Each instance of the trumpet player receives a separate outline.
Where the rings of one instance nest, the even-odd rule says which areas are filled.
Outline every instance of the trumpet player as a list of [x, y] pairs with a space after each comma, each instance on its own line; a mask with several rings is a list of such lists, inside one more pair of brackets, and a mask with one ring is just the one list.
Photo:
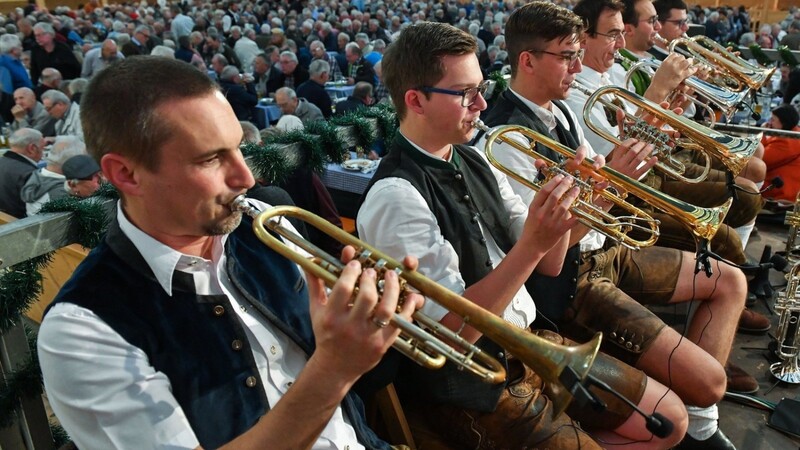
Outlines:
[[[552, 317], [566, 334], [579, 338], [600, 330], [608, 337], [606, 351], [633, 365], [677, 392], [689, 410], [689, 434], [684, 445], [701, 441], [710, 448], [734, 448], [718, 428], [716, 403], [721, 400], [725, 390], [726, 377], [723, 365], [727, 361], [738, 319], [743, 307], [746, 289], [744, 276], [738, 269], [717, 265], [715, 278], [694, 277], [694, 254], [669, 248], [649, 247], [635, 252], [618, 245], [604, 250], [604, 236], [578, 225], [571, 230], [570, 244], [575, 246], [576, 256], [565, 261], [561, 274], [554, 280], [539, 280], [534, 286], [562, 285], [559, 295], [539, 296], [543, 289], [534, 288], [537, 304], [551, 303]], [[582, 60], [567, 58], [579, 51], [583, 20], [571, 11], [548, 3], [536, 2], [518, 8], [510, 17], [505, 29], [513, 75], [508, 90], [502, 94], [484, 120], [489, 125], [516, 124], [544, 131], [555, 130], [560, 142], [569, 147], [586, 146], [592, 152], [572, 111], [561, 102], [568, 96], [571, 84], [582, 68]], [[683, 337], [650, 312], [643, 304], [669, 304], [694, 300], [702, 302]], [[535, 179], [538, 174], [532, 160], [508, 145], [500, 144], [494, 150], [495, 157], [508, 167], [515, 168], [525, 179]], [[628, 144], [618, 147], [610, 155], [609, 164], [636, 177], [638, 164], [650, 149]], [[612, 44], [602, 35], [619, 34], [622, 28], [619, 3], [607, 0], [600, 9], [604, 22], [589, 31], [608, 45]], [[538, 194], [512, 180], [511, 188], [527, 202], [535, 202]], [[572, 24], [565, 29], [555, 29], [554, 23]], [[599, 0], [586, 0], [599, 7]]]
[[[464, 145], [474, 134], [472, 123], [486, 106], [475, 37], [442, 23], [421, 23], [405, 29], [387, 51], [383, 59], [384, 79], [400, 118], [400, 132], [367, 189], [356, 219], [359, 237], [394, 256], [411, 250], [419, 254], [420, 272], [519, 327], [527, 328], [537, 315], [537, 307], [523, 284], [534, 269], [553, 276], [562, 268], [568, 236], [566, 232], [576, 222], [567, 209], [579, 193], [568, 176], [557, 176], [544, 185], [535, 202], [527, 206], [512, 192], [505, 177], [493, 172], [477, 149]], [[515, 448], [591, 449], [621, 445], [646, 448], [666, 448], [680, 441], [685, 425], [685, 410], [676, 395], [638, 370], [602, 354], [594, 367], [608, 367], [613, 375], [607, 380], [634, 402], [649, 411], [659, 410], [675, 423], [674, 432], [658, 439], [645, 429], [643, 420], [618, 401], [609, 399], [609, 411], [600, 415], [590, 409], [573, 405], [567, 412], [600, 439], [596, 443], [566, 416], [553, 417], [553, 406], [547, 394], [553, 390], [535, 373], [480, 334], [461, 318], [427, 301], [424, 312], [509, 365], [506, 384], [489, 386], [450, 366], [434, 372], [414, 367], [402, 368], [396, 381], [419, 446], [427, 446], [433, 435], [451, 448]], [[565, 342], [556, 333], [545, 333], [552, 341]]]
[[[262, 245], [253, 235], [250, 219], [230, 209], [230, 203], [255, 183], [239, 149], [243, 132], [228, 102], [209, 78], [183, 62], [143, 55], [116, 63], [93, 78], [81, 102], [87, 147], [122, 198], [104, 241], [85, 259], [46, 312], [38, 338], [38, 353], [48, 398], [57, 417], [79, 448], [139, 448], [336, 449], [391, 448], [367, 427], [359, 401], [349, 390], [358, 378], [377, 363], [400, 332], [385, 326], [397, 307], [399, 284], [396, 275], [389, 275], [379, 304], [373, 269], [360, 273], [359, 263], [351, 260], [328, 296], [320, 279], [303, 276], [294, 263]], [[422, 298], [412, 294], [399, 312], [407, 320]], [[352, 248], [345, 251], [345, 260], [352, 258]]]

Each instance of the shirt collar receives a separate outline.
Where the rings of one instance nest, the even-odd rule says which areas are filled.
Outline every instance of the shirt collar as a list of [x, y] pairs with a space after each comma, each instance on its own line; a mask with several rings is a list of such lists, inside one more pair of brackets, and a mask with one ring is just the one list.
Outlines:
[[584, 65], [582, 71], [577, 74], [577, 79], [585, 85], [588, 89], [593, 90], [597, 89], [599, 87], [612, 84], [608, 72], [600, 73], [589, 67]]
[[552, 111], [542, 107], [527, 99], [515, 91], [511, 88], [509, 88], [510, 92], [519, 98], [525, 105], [529, 107], [540, 120], [544, 123], [548, 130], [553, 130], [556, 126], [556, 119]]
[[407, 137], [401, 132], [400, 133], [412, 147], [427, 157], [435, 160], [447, 162], [451, 162], [454, 154], [451, 144], [451, 150], [448, 154], [447, 159], [436, 156], [425, 150], [416, 144]]
[[158, 282], [168, 295], [172, 296], [172, 279], [175, 271], [186, 271], [200, 262], [213, 263], [216, 267], [221, 260], [222, 251], [228, 235], [215, 236], [212, 251], [212, 261], [199, 257], [184, 254], [164, 244], [142, 231], [127, 219], [120, 202], [117, 203], [117, 218], [121, 231], [128, 237], [147, 263]]

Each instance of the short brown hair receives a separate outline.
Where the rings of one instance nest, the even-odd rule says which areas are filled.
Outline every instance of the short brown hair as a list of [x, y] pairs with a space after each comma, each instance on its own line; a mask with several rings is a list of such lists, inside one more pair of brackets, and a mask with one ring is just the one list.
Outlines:
[[149, 170], [157, 170], [160, 159], [160, 148], [171, 136], [171, 124], [155, 112], [158, 107], [168, 101], [200, 97], [213, 94], [217, 88], [209, 77], [184, 61], [152, 56], [139, 56], [116, 62], [92, 78], [81, 100], [81, 120], [88, 152], [98, 161], [107, 153], [117, 153], [143, 165]]
[[390, 94], [396, 109], [398, 118], [403, 120], [407, 111], [404, 99], [405, 93], [411, 89], [434, 85], [445, 76], [441, 56], [459, 56], [476, 52], [478, 47], [475, 37], [448, 24], [429, 22], [423, 22], [409, 27], [402, 31], [398, 39], [389, 46], [382, 60], [383, 80]]
[[510, 15], [505, 29], [506, 43], [509, 55], [513, 78], [516, 74], [519, 57], [522, 52], [538, 49], [542, 50], [548, 42], [558, 39], [562, 41], [569, 39], [575, 42], [579, 40], [583, 31], [583, 24], [581, 18], [568, 9], [549, 2], [537, 1], [523, 6], [517, 9]]
[[597, 25], [600, 15], [606, 10], [610, 10], [616, 12], [620, 12], [624, 11], [625, 5], [621, 0], [581, 0], [573, 7], [573, 12], [579, 16], [584, 22], [586, 29], [586, 33], [592, 37], [596, 36], [597, 29]]

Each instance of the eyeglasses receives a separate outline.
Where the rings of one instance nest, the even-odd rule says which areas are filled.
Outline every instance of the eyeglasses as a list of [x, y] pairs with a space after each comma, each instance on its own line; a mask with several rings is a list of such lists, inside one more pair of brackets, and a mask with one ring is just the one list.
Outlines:
[[624, 30], [622, 31], [616, 31], [609, 33], [594, 32], [596, 33], [594, 34], [601, 36], [606, 37], [608, 42], [614, 42], [618, 41], [623, 40], [626, 33]]
[[57, 104], [52, 104], [49, 106], [44, 106], [44, 108], [46, 112], [50, 112], [56, 105]]
[[688, 23], [688, 19], [665, 19], [667, 20], [663, 20], [663, 22], [667, 22], [675, 24], [676, 26], [680, 28], [684, 27]]
[[577, 61], [583, 59], [585, 51], [586, 50], [582, 48], [575, 52], [565, 53], [556, 53], [543, 50], [527, 50], [527, 52], [534, 53], [543, 53], [558, 57], [567, 62], [568, 68], [573, 69]]
[[483, 81], [478, 86], [464, 89], [459, 91], [433, 87], [423, 86], [419, 88], [422, 92], [431, 93], [438, 93], [457, 96], [462, 96], [461, 107], [467, 107], [472, 106], [476, 101], [479, 94], [484, 95], [487, 90], [489, 85], [488, 81]]
[[656, 26], [655, 25], [658, 21], [658, 16], [656, 15], [653, 16], [647, 19], [641, 20], [638, 22], [644, 22], [648, 23], [652, 26]]

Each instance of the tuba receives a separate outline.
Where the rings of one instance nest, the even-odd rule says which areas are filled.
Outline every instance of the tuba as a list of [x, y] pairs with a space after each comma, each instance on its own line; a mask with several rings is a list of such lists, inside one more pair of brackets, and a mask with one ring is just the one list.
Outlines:
[[[628, 192], [655, 207], [675, 217], [689, 229], [697, 240], [709, 240], [715, 235], [733, 201], [731, 197], [722, 205], [711, 208], [698, 207], [676, 199], [639, 182], [609, 167], [604, 167], [598, 170], [594, 168], [591, 161], [587, 159], [582, 162], [580, 169], [582, 173], [588, 174], [588, 178], [579, 183], [582, 193], [570, 209], [576, 215], [581, 223], [614, 239], [619, 239], [622, 244], [634, 248], [652, 245], [658, 239], [658, 221], [626, 201], [624, 192]], [[522, 126], [508, 125], [489, 128], [477, 119], [472, 125], [487, 133], [484, 150], [490, 163], [499, 170], [537, 192], [543, 184], [558, 173], [565, 173], [564, 168], [535, 151], [535, 145], [540, 144], [568, 158], [574, 158], [575, 154], [573, 150], [548, 137]], [[496, 160], [493, 154], [493, 146], [496, 140], [506, 144], [532, 158], [542, 160], [547, 164], [544, 181], [528, 180]], [[592, 190], [597, 182], [608, 182], [611, 186], [597, 193], [604, 199], [631, 212], [631, 216], [614, 217], [592, 204], [592, 192], [586, 193], [586, 189]], [[626, 232], [633, 228], [644, 228], [636, 223], [643, 222], [649, 226], [650, 236], [645, 241], [638, 241], [627, 236]], [[515, 138], [504, 136], [511, 133], [517, 133], [527, 138], [528, 143], [524, 144]]]
[[638, 118], [626, 113], [627, 117], [633, 117], [635, 126], [627, 130], [629, 136], [650, 143], [658, 143], [656, 150], [659, 154], [666, 153], [667, 159], [662, 167], [660, 159], [657, 167], [671, 176], [686, 182], [698, 182], [704, 179], [710, 168], [709, 155], [719, 159], [734, 176], [738, 175], [756, 151], [760, 142], [760, 137], [738, 137], [725, 134], [697, 123], [662, 107], [633, 92], [614, 86], [604, 86], [592, 92], [581, 85], [572, 85], [589, 96], [583, 113], [585, 122], [590, 129], [605, 139], [618, 145], [622, 142], [591, 119], [591, 111], [596, 101], [616, 109], [620, 108], [602, 97], [607, 95], [626, 101], [658, 120], [663, 122], [681, 134], [682, 138], [674, 143], [685, 148], [702, 151], [707, 162], [702, 177], [689, 180], [684, 177], [677, 177], [683, 166], [671, 156], [672, 147], [666, 142], [670, 137], [658, 128], [650, 125]]
[[[401, 297], [411, 287], [452, 312], [462, 316], [463, 320], [519, 359], [552, 385], [554, 410], [556, 416], [565, 410], [572, 397], [572, 386], [564, 386], [560, 380], [572, 377], [579, 382], [586, 378], [600, 347], [602, 333], [597, 333], [591, 341], [578, 346], [565, 346], [556, 344], [506, 322], [500, 317], [436, 283], [349, 234], [317, 215], [293, 206], [279, 206], [260, 211], [250, 206], [244, 196], [239, 196], [230, 204], [231, 211], [245, 213], [253, 218], [253, 231], [264, 244], [322, 280], [330, 287], [335, 284], [345, 264], [295, 233], [283, 224], [284, 217], [294, 217], [302, 220], [344, 244], [353, 246], [363, 267], [373, 267], [378, 273], [378, 280], [388, 271], [395, 271], [401, 280]], [[417, 311], [413, 317], [424, 329], [404, 320], [396, 313], [390, 323], [401, 330], [401, 336], [394, 342], [394, 347], [417, 362], [434, 369], [426, 361], [437, 354], [474, 373], [488, 383], [499, 383], [505, 379], [505, 370], [499, 362], [442, 325]], [[279, 235], [311, 254], [310, 258], [294, 250], [272, 234], [267, 229]], [[454, 345], [445, 344], [438, 336]], [[378, 281], [379, 293], [383, 281]]]
[[798, 356], [800, 352], [800, 328], [798, 323], [800, 319], [800, 298], [798, 298], [800, 278], [800, 264], [795, 264], [787, 275], [788, 282], [785, 291], [779, 293], [774, 306], [775, 311], [780, 313], [776, 335], [776, 348], [775, 352], [780, 361], [772, 364], [770, 368], [771, 373], [779, 380], [793, 384], [800, 384], [800, 364], [798, 364]]

